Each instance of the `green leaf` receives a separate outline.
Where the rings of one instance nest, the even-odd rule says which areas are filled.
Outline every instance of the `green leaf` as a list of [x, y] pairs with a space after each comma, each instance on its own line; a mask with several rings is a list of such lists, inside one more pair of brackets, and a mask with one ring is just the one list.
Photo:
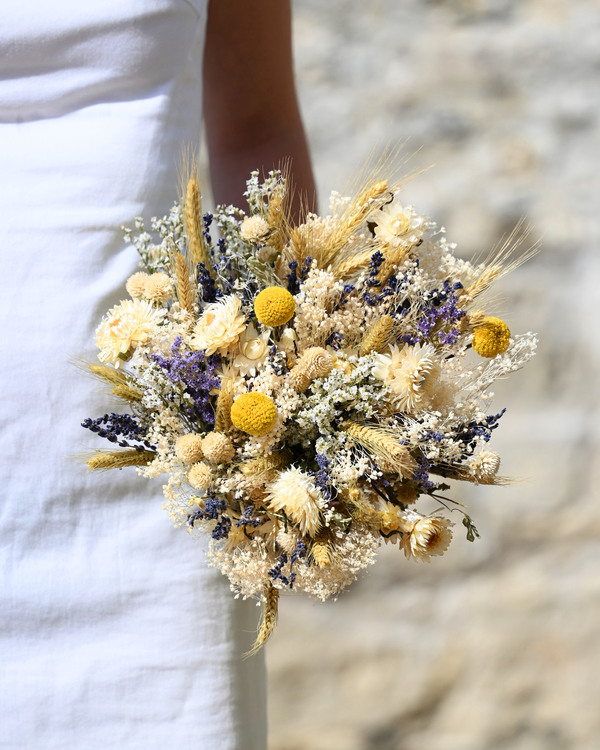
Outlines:
[[480, 539], [480, 535], [478, 531], [471, 518], [466, 514], [463, 519], [462, 524], [466, 527], [467, 531], [467, 541], [473, 542], [476, 537]]

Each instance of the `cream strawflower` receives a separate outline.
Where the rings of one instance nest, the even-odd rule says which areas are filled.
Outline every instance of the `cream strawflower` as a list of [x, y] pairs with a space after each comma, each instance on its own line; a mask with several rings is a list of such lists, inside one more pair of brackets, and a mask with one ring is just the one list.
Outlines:
[[433, 555], [443, 555], [452, 540], [451, 524], [448, 519], [437, 517], [423, 517], [416, 521], [411, 531], [404, 534], [400, 542], [402, 548], [407, 558], [426, 561]]
[[298, 526], [302, 535], [307, 534], [313, 538], [321, 527], [320, 511], [325, 507], [325, 500], [310, 476], [295, 468], [291, 468], [278, 474], [277, 478], [267, 486], [268, 495], [266, 499], [271, 509], [275, 511], [283, 510], [291, 521]]
[[423, 218], [417, 214], [412, 206], [403, 207], [400, 203], [393, 201], [373, 216], [373, 220], [377, 223], [374, 232], [378, 239], [384, 243], [395, 247], [402, 246], [412, 246], [420, 240], [424, 232], [425, 222]]
[[257, 372], [257, 368], [264, 360], [268, 354], [270, 331], [265, 331], [259, 335], [255, 327], [251, 322], [247, 327], [240, 339], [238, 343], [239, 353], [234, 357], [233, 364], [236, 370], [242, 375], [250, 375], [255, 376]]
[[103, 319], [96, 332], [97, 347], [101, 350], [97, 357], [100, 361], [114, 364], [118, 369], [123, 361], [127, 361], [137, 346], [145, 342], [151, 333], [155, 331], [163, 316], [165, 311], [155, 309], [152, 305], [145, 301], [136, 299], [123, 301], [111, 309]]
[[195, 326], [192, 343], [197, 349], [204, 350], [208, 356], [216, 352], [224, 354], [236, 344], [245, 327], [245, 316], [240, 311], [242, 303], [240, 299], [233, 295], [229, 295], [214, 303], [207, 305]]
[[434, 347], [429, 344], [418, 344], [414, 346], [406, 346], [401, 350], [395, 345], [390, 346], [390, 354], [379, 354], [375, 359], [375, 366], [372, 371], [374, 376], [384, 382], [390, 389], [394, 395], [395, 402], [402, 411], [412, 413], [426, 408], [430, 406], [436, 394], [436, 387], [441, 370], [441, 366], [436, 356]]

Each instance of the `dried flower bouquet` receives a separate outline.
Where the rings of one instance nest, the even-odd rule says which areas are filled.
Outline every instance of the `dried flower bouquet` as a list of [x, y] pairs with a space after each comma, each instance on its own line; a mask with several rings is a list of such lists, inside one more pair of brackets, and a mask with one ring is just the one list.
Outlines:
[[[184, 198], [163, 220], [152, 219], [153, 239], [139, 218], [126, 235], [140, 253], [144, 270], [130, 277], [125, 286], [130, 297], [107, 312], [96, 333], [100, 364], [89, 365], [93, 373], [110, 384], [114, 394], [130, 405], [130, 412], [85, 420], [83, 425], [121, 448], [94, 454], [87, 462], [91, 470], [136, 466], [143, 476], [165, 475], [165, 507], [175, 525], [210, 533], [209, 561], [227, 576], [236, 595], [261, 599], [266, 606], [256, 645], [262, 645], [274, 627], [280, 590], [301, 590], [322, 600], [336, 596], [375, 560], [381, 540], [398, 542], [406, 557], [422, 561], [444, 553], [452, 539], [450, 512], [458, 511], [471, 541], [478, 532], [463, 508], [445, 495], [448, 479], [485, 484], [498, 484], [499, 456], [487, 446], [503, 412], [488, 413], [493, 381], [521, 367], [535, 352], [534, 334], [512, 336], [505, 322], [481, 309], [481, 294], [505, 271], [510, 241], [491, 262], [475, 265], [455, 257], [442, 229], [398, 199], [398, 186], [376, 180], [352, 199], [332, 193], [329, 216], [309, 215], [299, 227], [288, 223], [286, 183], [280, 172], [272, 172], [263, 184], [254, 172], [247, 184], [248, 215], [233, 206], [221, 206], [212, 214], [203, 214], [196, 180], [190, 178]], [[420, 497], [436, 499], [439, 509], [433, 514], [418, 512]]]

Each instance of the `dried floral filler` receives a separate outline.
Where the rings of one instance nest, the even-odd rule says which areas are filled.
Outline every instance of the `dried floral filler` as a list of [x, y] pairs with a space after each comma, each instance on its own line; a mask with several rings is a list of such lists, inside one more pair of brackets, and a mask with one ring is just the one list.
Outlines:
[[[513, 335], [505, 322], [481, 309], [481, 294], [509, 268], [510, 240], [491, 261], [476, 265], [456, 257], [441, 228], [398, 200], [398, 186], [379, 180], [351, 199], [332, 193], [329, 216], [308, 215], [304, 223], [293, 227], [287, 219], [285, 178], [275, 171], [261, 184], [256, 171], [247, 184], [248, 215], [231, 205], [203, 215], [196, 181], [190, 178], [184, 198], [165, 218], [152, 220], [153, 239], [139, 218], [125, 237], [138, 249], [143, 269], [125, 283], [129, 297], [108, 311], [97, 328], [98, 363], [88, 366], [129, 409], [82, 422], [84, 426], [112, 443], [115, 449], [88, 456], [87, 465], [96, 470], [135, 466], [142, 477], [165, 476], [164, 505], [174, 525], [210, 534], [209, 562], [228, 577], [234, 595], [262, 600], [263, 616], [255, 645], [258, 649], [274, 629], [280, 591], [299, 590], [322, 600], [335, 597], [374, 561], [381, 541], [397, 542], [407, 558], [426, 561], [445, 552], [452, 538], [451, 514], [458, 511], [471, 541], [478, 532], [463, 507], [446, 496], [447, 479], [497, 485], [500, 459], [487, 445], [504, 411], [489, 413], [490, 388], [496, 379], [520, 368], [535, 352], [534, 334]], [[419, 511], [424, 498], [436, 502], [434, 513]]]

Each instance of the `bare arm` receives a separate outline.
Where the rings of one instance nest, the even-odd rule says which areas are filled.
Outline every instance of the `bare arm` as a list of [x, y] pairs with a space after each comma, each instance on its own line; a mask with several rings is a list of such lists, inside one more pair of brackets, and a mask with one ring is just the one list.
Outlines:
[[291, 12], [289, 0], [211, 0], [209, 4], [204, 64], [204, 113], [214, 198], [216, 202], [242, 205], [242, 196], [250, 171], [259, 168], [264, 174], [289, 160], [295, 198], [293, 206], [294, 219], [300, 218], [300, 195], [309, 210], [315, 210], [316, 194], [310, 158], [295, 91], [291, 42]]

